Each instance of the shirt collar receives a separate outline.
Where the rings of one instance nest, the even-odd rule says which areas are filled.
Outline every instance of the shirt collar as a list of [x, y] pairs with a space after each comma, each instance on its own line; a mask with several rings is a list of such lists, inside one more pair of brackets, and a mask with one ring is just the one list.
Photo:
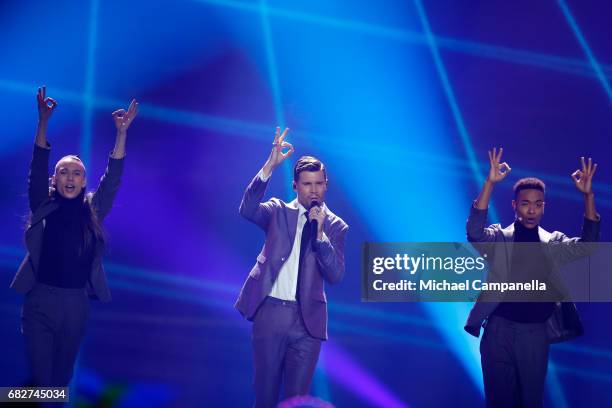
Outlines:
[[298, 206], [299, 216], [302, 216], [303, 214], [308, 212], [308, 211], [302, 204], [298, 202]]

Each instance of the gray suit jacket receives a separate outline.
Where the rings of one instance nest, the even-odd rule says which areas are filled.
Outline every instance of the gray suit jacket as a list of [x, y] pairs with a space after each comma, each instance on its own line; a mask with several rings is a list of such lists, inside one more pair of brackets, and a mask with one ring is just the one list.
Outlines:
[[[45, 217], [57, 209], [59, 205], [49, 197], [48, 183], [49, 159], [50, 150], [35, 145], [28, 180], [28, 193], [30, 208], [32, 215], [30, 224], [25, 233], [25, 243], [28, 251], [19, 268], [10, 286], [20, 293], [25, 294], [31, 290], [36, 282], [36, 275], [42, 250], [45, 221]], [[93, 206], [100, 221], [104, 219], [110, 210], [120, 183], [124, 160], [109, 158], [107, 168], [91, 198]], [[95, 251], [90, 278], [86, 286], [87, 292], [90, 297], [104, 301], [110, 301], [111, 297], [102, 263], [102, 257], [104, 250], [104, 243], [98, 242]]]
[[[490, 270], [509, 270], [511, 265], [512, 245], [514, 238], [514, 223], [503, 229], [499, 223], [486, 227], [487, 210], [479, 210], [472, 205], [466, 227], [468, 241], [474, 243], [475, 247], [480, 250], [488, 244], [493, 243], [493, 263]], [[551, 233], [538, 226], [539, 241], [551, 244], [546, 246], [546, 255], [552, 267], [556, 272], [561, 266], [588, 255], [593, 246], [578, 245], [579, 242], [598, 242], [600, 233], [600, 222], [590, 220], [585, 218], [583, 222], [581, 238], [570, 238], [558, 231]], [[548, 338], [551, 343], [567, 340], [582, 334], [583, 330], [575, 305], [570, 302], [557, 302], [553, 315], [547, 321]], [[471, 310], [464, 329], [475, 337], [479, 337], [480, 330], [488, 316], [495, 310], [500, 301], [486, 299], [486, 295], [481, 294]], [[557, 289], [564, 291], [560, 282]]]
[[[293, 245], [297, 227], [297, 218], [299, 213], [297, 200], [287, 203], [275, 198], [261, 204], [268, 182], [263, 182], [257, 174], [245, 191], [239, 210], [241, 215], [259, 226], [266, 232], [266, 240], [256, 262], [243, 285], [235, 305], [236, 309], [246, 318], [252, 321], [258, 308], [269, 293], [283, 264], [290, 254]], [[339, 282], [343, 277], [345, 271], [344, 252], [345, 239], [348, 225], [326, 207], [327, 217], [323, 226], [324, 239], [316, 242], [316, 252], [312, 251], [311, 246], [306, 246], [299, 278], [299, 295], [301, 311], [306, 328], [313, 337], [327, 340], [327, 300], [324, 288], [324, 280], [333, 283]]]

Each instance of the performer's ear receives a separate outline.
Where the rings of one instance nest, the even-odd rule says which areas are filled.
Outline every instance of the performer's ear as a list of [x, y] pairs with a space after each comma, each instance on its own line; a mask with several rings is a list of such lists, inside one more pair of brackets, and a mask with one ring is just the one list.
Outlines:
[[513, 199], [512, 202], [512, 206], [514, 211], [516, 212], [516, 209], [517, 205], [516, 200]]
[[293, 191], [297, 193], [297, 185], [295, 181], [295, 179], [292, 183], [293, 189]]

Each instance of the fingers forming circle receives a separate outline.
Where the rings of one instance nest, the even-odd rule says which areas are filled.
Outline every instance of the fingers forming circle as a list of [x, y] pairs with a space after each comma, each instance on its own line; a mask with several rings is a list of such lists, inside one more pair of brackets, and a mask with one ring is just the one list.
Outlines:
[[499, 163], [498, 167], [500, 174], [505, 175], [511, 171], [511, 169], [509, 165], [505, 162], [504, 162], [500, 164]]
[[281, 146], [281, 149], [287, 148], [288, 149], [290, 149], [284, 154], [288, 155], [292, 154], [294, 150], [294, 149], [293, 145], [288, 142], [282, 142], [280, 146]]

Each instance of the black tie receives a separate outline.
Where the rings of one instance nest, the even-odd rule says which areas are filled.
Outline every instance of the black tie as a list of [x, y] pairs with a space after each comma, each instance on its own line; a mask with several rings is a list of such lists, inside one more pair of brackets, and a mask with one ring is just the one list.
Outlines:
[[304, 214], [307, 220], [303, 227], [301, 237], [298, 272], [296, 294], [296, 298], [299, 302], [300, 284], [303, 266], [305, 256], [310, 243], [311, 231], [311, 226], [308, 220], [308, 214], [306, 211]]

